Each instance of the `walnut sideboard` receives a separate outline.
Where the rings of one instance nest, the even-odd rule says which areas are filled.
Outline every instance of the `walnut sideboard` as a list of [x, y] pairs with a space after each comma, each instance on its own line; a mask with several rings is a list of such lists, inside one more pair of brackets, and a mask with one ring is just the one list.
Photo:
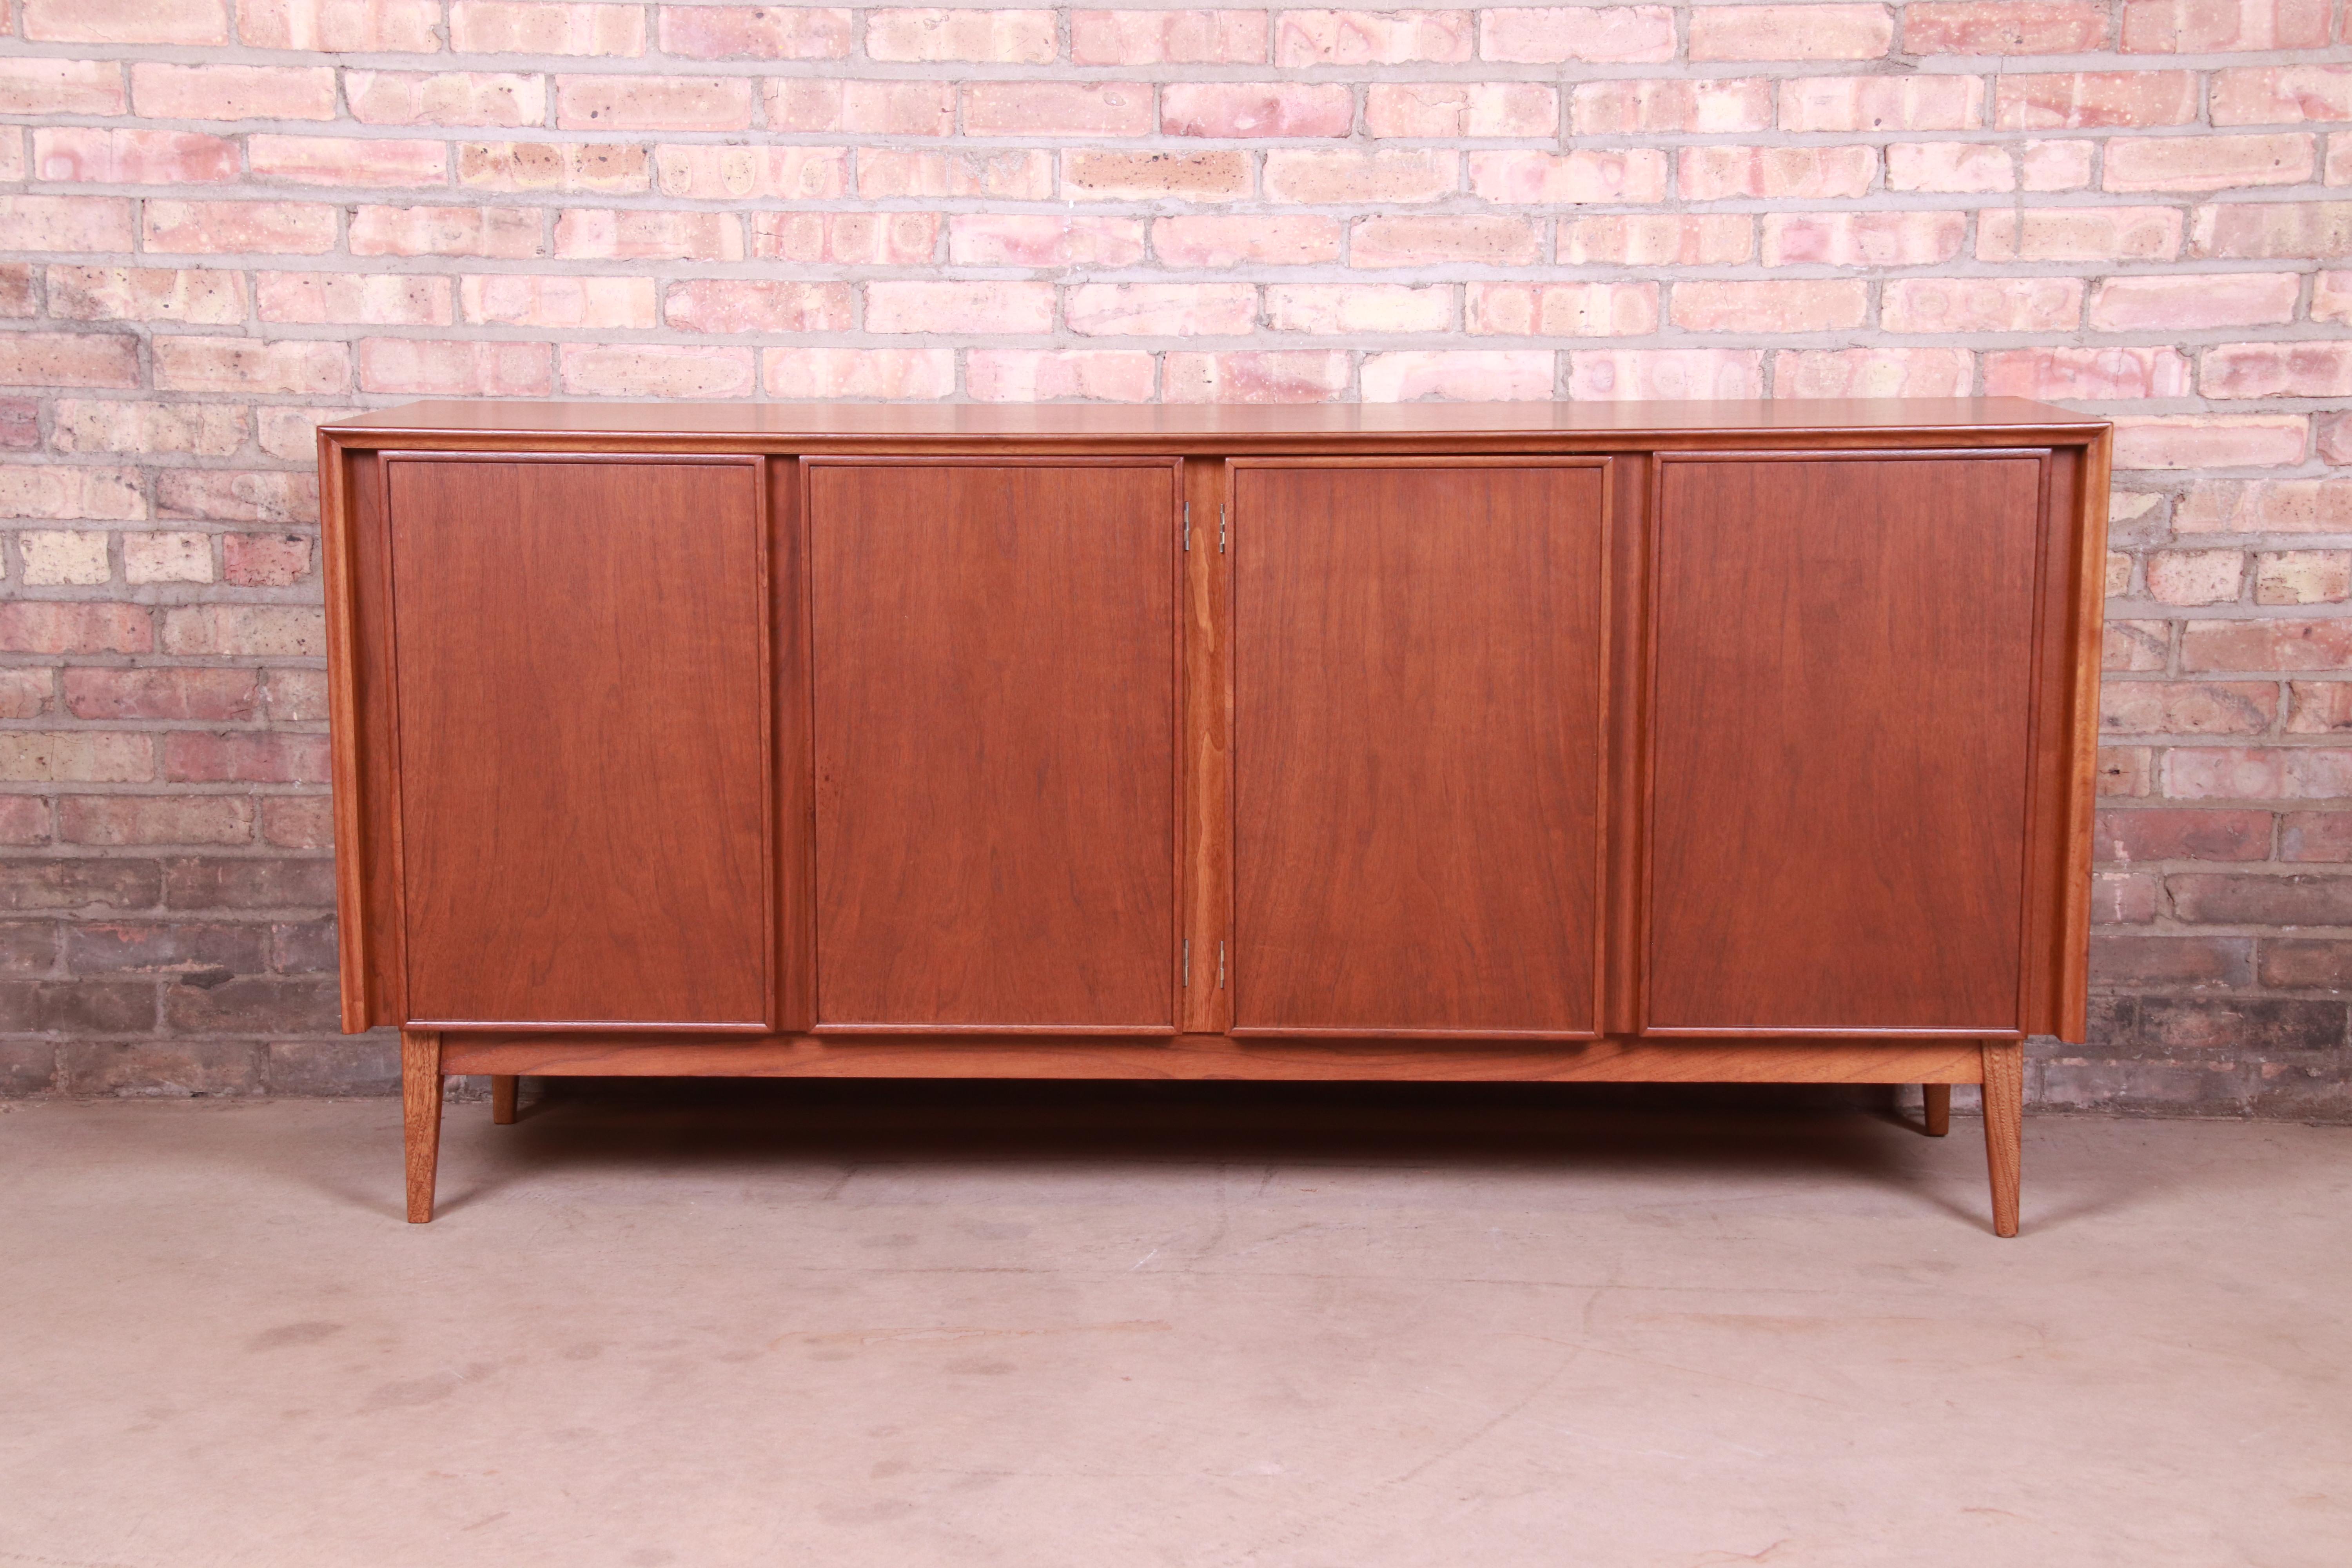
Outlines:
[[1982, 1085], [1995, 1231], [2016, 1233], [2024, 1037], [2083, 1038], [2109, 426], [2041, 404], [1991, 400], [1153, 408], [419, 403], [322, 429], [343, 1027], [402, 1030], [410, 1219], [430, 1219], [445, 1074], [489, 1074], [497, 1121], [511, 1120], [518, 1074], [1921, 1083], [1937, 1132], [1956, 1082]]

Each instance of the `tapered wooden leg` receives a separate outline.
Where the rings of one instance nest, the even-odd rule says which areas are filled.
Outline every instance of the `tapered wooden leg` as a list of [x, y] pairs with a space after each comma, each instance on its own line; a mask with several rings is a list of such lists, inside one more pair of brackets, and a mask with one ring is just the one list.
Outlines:
[[428, 1223], [433, 1217], [443, 1094], [440, 1034], [436, 1031], [402, 1031], [402, 1052], [407, 1219], [413, 1224]]
[[1943, 1137], [1948, 1134], [1951, 1097], [1951, 1085], [1943, 1083], [1930, 1083], [1923, 1085], [1925, 1132], [1929, 1136]]
[[2006, 1237], [2019, 1234], [2023, 1086], [2023, 1047], [2020, 1042], [1986, 1042], [1982, 1047], [1983, 1081], [1982, 1090], [1988, 1163], [1996, 1235]]
[[491, 1120], [495, 1125], [510, 1125], [516, 1121], [519, 1083], [518, 1075], [491, 1075]]

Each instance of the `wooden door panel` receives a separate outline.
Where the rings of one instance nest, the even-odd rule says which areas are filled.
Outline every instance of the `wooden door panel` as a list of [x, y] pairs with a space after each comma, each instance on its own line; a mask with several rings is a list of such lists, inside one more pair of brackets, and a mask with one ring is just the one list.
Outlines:
[[818, 462], [806, 464], [814, 737], [817, 1028], [1173, 1033], [1176, 985], [1178, 465], [1172, 462]]
[[398, 786], [407, 1019], [422, 1027], [458, 1023], [756, 1028], [772, 1021], [766, 528], [758, 461], [394, 459], [386, 460], [399, 764]]
[[1659, 459], [1654, 540], [1645, 1033], [2016, 1033], [2020, 1025], [2044, 461], [2040, 454]]
[[1232, 986], [1234, 1033], [1583, 1037], [1597, 1032], [1607, 621], [1608, 466], [1606, 458], [1234, 463], [1231, 549], [1234, 899]]

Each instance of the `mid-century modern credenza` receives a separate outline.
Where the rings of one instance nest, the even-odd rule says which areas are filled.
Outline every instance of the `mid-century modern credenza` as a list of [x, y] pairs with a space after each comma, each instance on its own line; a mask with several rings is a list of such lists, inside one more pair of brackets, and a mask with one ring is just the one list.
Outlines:
[[1995, 1230], [2016, 1232], [2024, 1037], [2083, 1038], [2108, 426], [2048, 405], [1987, 400], [1138, 408], [419, 403], [322, 429], [343, 1026], [402, 1030], [410, 1219], [430, 1218], [445, 1074], [489, 1074], [497, 1120], [510, 1120], [518, 1075], [1924, 1083], [1934, 1131], [1957, 1082], [1982, 1085]]

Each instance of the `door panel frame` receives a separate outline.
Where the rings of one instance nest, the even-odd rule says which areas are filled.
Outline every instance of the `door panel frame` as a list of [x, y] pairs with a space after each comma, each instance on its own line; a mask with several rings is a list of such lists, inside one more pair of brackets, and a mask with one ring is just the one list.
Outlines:
[[1646, 591], [1639, 700], [1644, 717], [1655, 713], [1660, 595], [1664, 592], [1658, 559], [1663, 543], [1664, 469], [1675, 464], [2031, 459], [2039, 464], [2024, 753], [2028, 765], [2021, 854], [2018, 992], [2013, 1023], [2006, 1026], [1890, 1026], [1861, 1025], [1761, 1026], [1663, 1026], [1651, 1023], [1651, 981], [1654, 965], [1655, 733], [1646, 723], [1640, 752], [1639, 892], [1642, 910], [1636, 949], [1634, 1034], [1644, 1039], [2021, 1039], [2036, 1030], [2035, 997], [2048, 994], [2048, 966], [2036, 963], [2037, 906], [2046, 899], [2061, 847], [2055, 841], [2047, 770], [2041, 766], [2041, 738], [2053, 700], [2063, 707], [2066, 693], [2049, 691], [2050, 671], [2065, 668], [2065, 617], [2050, 616], [2053, 578], [2063, 584], [2072, 573], [2063, 531], [2053, 529], [2053, 450], [2044, 447], [1957, 447], [1659, 451], [1651, 453], [1643, 530]]
[[[378, 515], [383, 531], [378, 585], [387, 653], [383, 701], [391, 762], [387, 801], [392, 965], [401, 988], [395, 1011], [401, 1027], [424, 1030], [492, 1029], [504, 1033], [591, 1032], [762, 1036], [782, 1027], [779, 1005], [779, 948], [776, 799], [775, 662], [771, 631], [776, 539], [767, 480], [768, 458], [756, 454], [644, 455], [632, 453], [515, 452], [394, 448], [377, 454]], [[758, 663], [761, 821], [760, 864], [763, 926], [761, 1019], [739, 1022], [595, 1020], [533, 1021], [415, 1018], [409, 1016], [408, 921], [399, 689], [401, 661], [392, 487], [394, 466], [403, 462], [473, 464], [730, 468], [744, 470], [752, 486], [753, 518], [757, 531]]]
[[[1186, 1030], [1183, 944], [1187, 927], [1188, 837], [1186, 822], [1188, 576], [1183, 542], [1186, 464], [1182, 457], [1087, 455], [815, 455], [798, 457], [792, 552], [801, 570], [796, 586], [801, 643], [801, 721], [807, 742], [798, 762], [804, 780], [808, 814], [804, 855], [807, 864], [807, 1032], [815, 1036], [958, 1037], [1054, 1036], [1169, 1039]], [[1173, 815], [1166, 826], [1171, 839], [1172, 909], [1167, 941], [1169, 1024], [1115, 1026], [1062, 1024], [822, 1022], [814, 891], [816, 862], [815, 699], [819, 676], [814, 644], [813, 569], [814, 481], [817, 470], [830, 468], [1127, 468], [1166, 473], [1170, 481], [1171, 680], [1169, 700]]]
[[[1612, 779], [1616, 765], [1615, 724], [1625, 701], [1624, 671], [1616, 646], [1621, 570], [1618, 563], [1619, 454], [1498, 456], [1239, 457], [1223, 459], [1223, 504], [1236, 537], [1244, 522], [1238, 500], [1238, 476], [1249, 469], [1369, 469], [1598, 468], [1601, 478], [1594, 667], [1598, 676], [1593, 731], [1595, 840], [1591, 863], [1591, 1027], [1585, 1030], [1240, 1026], [1232, 1022], [1240, 977], [1236, 969], [1223, 1001], [1223, 1033], [1239, 1039], [1325, 1039], [1577, 1042], [1601, 1039], [1610, 1034], [1613, 949], [1611, 843], [1617, 830]], [[1223, 825], [1225, 856], [1223, 919], [1225, 943], [1235, 943], [1239, 922], [1237, 898], [1238, 811], [1235, 668], [1232, 648], [1236, 551], [1222, 552], [1216, 574], [1223, 643], [1222, 692], [1224, 746]]]

